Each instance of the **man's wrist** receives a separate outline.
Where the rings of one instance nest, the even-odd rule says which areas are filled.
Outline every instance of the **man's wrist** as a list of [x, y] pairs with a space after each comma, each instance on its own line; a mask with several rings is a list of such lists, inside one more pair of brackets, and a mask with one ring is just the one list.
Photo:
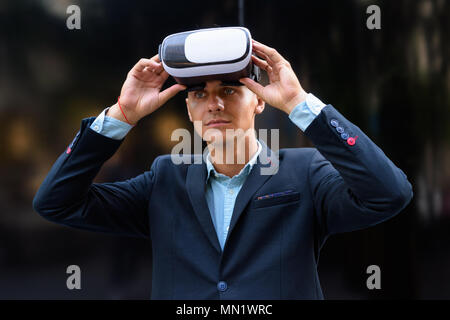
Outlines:
[[296, 106], [305, 101], [306, 101], [307, 93], [303, 90], [299, 93], [287, 103], [286, 104], [283, 109], [283, 111], [287, 113], [289, 115]]
[[[118, 103], [116, 103], [108, 109], [107, 113], [105, 115], [116, 119], [126, 123], [129, 124], [134, 125], [139, 121], [130, 119], [130, 116], [127, 116], [127, 119], [125, 119], [124, 115], [119, 106]], [[128, 118], [128, 122], [127, 120]]]

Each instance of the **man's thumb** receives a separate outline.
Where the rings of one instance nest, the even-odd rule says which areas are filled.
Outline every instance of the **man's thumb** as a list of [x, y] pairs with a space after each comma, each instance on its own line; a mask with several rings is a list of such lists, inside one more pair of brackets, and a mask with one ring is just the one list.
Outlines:
[[242, 83], [249, 89], [260, 97], [263, 98], [262, 95], [264, 87], [253, 80], [249, 78], [242, 78], [238, 80]]
[[174, 96], [179, 92], [186, 89], [186, 86], [179, 84], [175, 84], [170, 87], [159, 93], [159, 99], [160, 105], [161, 105], [165, 104], [168, 100]]

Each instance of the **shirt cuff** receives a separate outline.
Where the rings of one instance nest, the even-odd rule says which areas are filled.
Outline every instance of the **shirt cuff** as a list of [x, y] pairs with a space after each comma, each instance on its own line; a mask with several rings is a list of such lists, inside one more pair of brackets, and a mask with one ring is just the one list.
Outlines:
[[90, 128], [100, 134], [110, 138], [118, 140], [122, 140], [132, 128], [132, 126], [124, 122], [119, 120], [112, 117], [107, 116], [106, 113], [108, 111], [109, 107], [104, 109], [102, 113], [97, 117], [91, 125]]
[[289, 115], [289, 117], [293, 123], [299, 127], [304, 132], [307, 128], [321, 111], [326, 105], [319, 99], [312, 94], [308, 92], [306, 99], [294, 108]]

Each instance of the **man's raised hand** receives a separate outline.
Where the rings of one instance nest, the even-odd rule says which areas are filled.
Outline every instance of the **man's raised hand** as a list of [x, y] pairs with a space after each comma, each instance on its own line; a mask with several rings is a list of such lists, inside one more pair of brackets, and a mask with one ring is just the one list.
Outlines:
[[[112, 106], [108, 112], [108, 116], [114, 117], [122, 121], [127, 122], [133, 125], [137, 123], [140, 119], [153, 112], [182, 90], [186, 89], [185, 86], [178, 84], [173, 85], [161, 92], [161, 89], [169, 75], [164, 69], [158, 55], [156, 55], [149, 59], [141, 58], [129, 72], [121, 90], [120, 99], [120, 107], [116, 104]], [[124, 113], [127, 119], [123, 116]]]
[[303, 89], [289, 62], [282, 57], [276, 50], [254, 40], [252, 40], [253, 52], [263, 59], [257, 57], [252, 55], [253, 62], [259, 67], [267, 72], [270, 82], [267, 86], [263, 86], [249, 78], [241, 78], [239, 81], [245, 85], [267, 103], [289, 114], [295, 106], [305, 100], [307, 94]]

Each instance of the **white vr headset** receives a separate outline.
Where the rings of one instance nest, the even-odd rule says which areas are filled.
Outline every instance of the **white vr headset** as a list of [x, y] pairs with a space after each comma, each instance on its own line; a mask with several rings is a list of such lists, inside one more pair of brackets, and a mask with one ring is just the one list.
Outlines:
[[237, 80], [244, 77], [248, 77], [256, 81], [260, 81], [260, 71], [258, 67], [251, 62], [252, 48], [251, 35], [248, 29], [243, 27], [222, 27], [196, 30], [178, 33], [167, 36], [159, 46], [159, 58], [168, 74], [172, 76], [176, 82], [187, 86], [188, 90], [193, 90], [199, 87], [204, 87], [206, 81], [215, 80], [221, 80], [224, 85], [243, 85]]

